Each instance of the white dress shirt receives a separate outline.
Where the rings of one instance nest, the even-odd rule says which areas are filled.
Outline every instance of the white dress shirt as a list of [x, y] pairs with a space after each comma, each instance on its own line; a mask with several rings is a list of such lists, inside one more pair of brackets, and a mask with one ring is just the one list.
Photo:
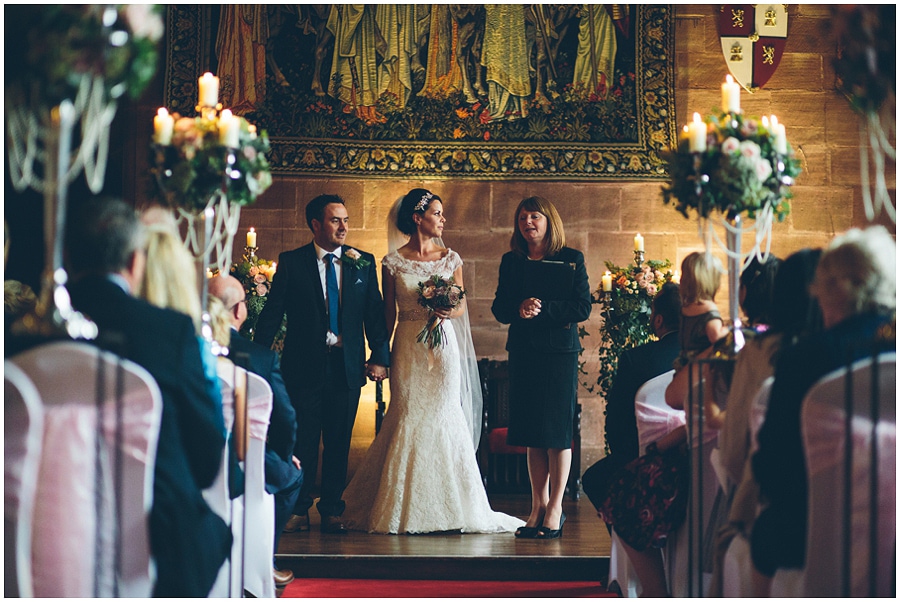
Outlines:
[[[325, 256], [329, 251], [324, 250], [313, 242], [316, 253], [318, 259], [317, 264], [323, 296], [326, 302], [326, 308], [328, 307], [328, 303], [326, 279], [326, 269]], [[342, 253], [342, 247], [338, 247], [337, 249], [330, 252], [336, 257], [333, 261], [339, 294], [341, 290], [342, 280], [342, 262], [340, 261]], [[326, 334], [326, 344], [330, 346], [341, 346], [342, 340], [341, 336], [336, 335], [329, 330]]]

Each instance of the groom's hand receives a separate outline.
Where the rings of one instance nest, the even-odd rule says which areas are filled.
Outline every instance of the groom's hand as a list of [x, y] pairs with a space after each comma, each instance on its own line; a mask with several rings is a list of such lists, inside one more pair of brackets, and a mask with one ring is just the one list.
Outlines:
[[381, 381], [387, 378], [387, 370], [385, 366], [374, 364], [367, 364], [367, 375], [369, 379], [375, 382]]

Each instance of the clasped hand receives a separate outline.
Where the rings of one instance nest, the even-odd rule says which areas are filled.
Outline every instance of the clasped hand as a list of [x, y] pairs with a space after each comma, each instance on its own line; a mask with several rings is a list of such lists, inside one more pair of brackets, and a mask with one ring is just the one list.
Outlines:
[[375, 382], [381, 381], [387, 378], [387, 370], [385, 366], [374, 364], [367, 364], [366, 374], [369, 379]]
[[536, 298], [531, 297], [526, 299], [520, 304], [519, 313], [520, 317], [524, 319], [530, 319], [535, 317], [541, 313], [541, 300]]

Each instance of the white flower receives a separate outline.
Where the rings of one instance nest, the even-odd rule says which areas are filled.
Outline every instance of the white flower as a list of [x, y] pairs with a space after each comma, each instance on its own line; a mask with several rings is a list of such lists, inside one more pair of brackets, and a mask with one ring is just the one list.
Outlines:
[[352, 248], [349, 248], [344, 251], [344, 253], [350, 260], [356, 261], [360, 259], [361, 255], [358, 251]]
[[740, 142], [740, 151], [742, 156], [748, 159], [755, 160], [759, 159], [761, 154], [760, 147], [755, 142], [748, 140]]
[[160, 40], [164, 32], [164, 25], [160, 16], [152, 9], [151, 5], [141, 4], [130, 4], [126, 6], [124, 14], [130, 28], [136, 37], [144, 37], [149, 38], [152, 42], [156, 42]]
[[733, 137], [729, 137], [722, 143], [721, 148], [721, 152], [728, 154], [732, 154], [738, 151], [741, 143], [737, 139]]
[[761, 159], [756, 162], [754, 167], [756, 175], [761, 182], [765, 182], [769, 177], [772, 173], [773, 170], [768, 160]]

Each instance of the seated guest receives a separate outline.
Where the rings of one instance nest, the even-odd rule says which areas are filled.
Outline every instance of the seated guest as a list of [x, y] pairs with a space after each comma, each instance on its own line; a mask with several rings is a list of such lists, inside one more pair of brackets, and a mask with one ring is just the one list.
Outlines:
[[208, 594], [231, 547], [231, 534], [227, 525], [207, 507], [200, 491], [213, 483], [219, 471], [225, 440], [224, 422], [219, 403], [209, 395], [192, 319], [175, 311], [155, 307], [133, 296], [142, 278], [145, 265], [145, 232], [134, 210], [119, 200], [91, 200], [73, 208], [66, 233], [67, 255], [72, 282], [69, 287], [74, 307], [89, 316], [99, 327], [97, 343], [144, 367], [154, 377], [161, 391], [163, 404], [153, 485], [153, 501], [149, 524], [151, 551], [158, 572], [153, 595], [160, 597], [202, 597]]
[[606, 438], [610, 453], [586, 470], [582, 478], [583, 490], [598, 511], [607, 497], [607, 488], [613, 474], [639, 455], [638, 436], [635, 414], [635, 396], [639, 388], [647, 381], [670, 370], [680, 350], [677, 333], [678, 329], [681, 303], [678, 283], [667, 283], [653, 300], [650, 324], [658, 340], [624, 351], [619, 358], [616, 374], [607, 400], [606, 421]]
[[741, 273], [739, 281], [739, 302], [746, 320], [743, 327], [755, 330], [765, 330], [771, 321], [772, 299], [775, 279], [782, 262], [779, 258], [770, 254], [765, 261], [760, 261], [755, 255]]
[[[763, 382], [774, 374], [774, 365], [779, 349], [789, 347], [801, 336], [821, 329], [821, 315], [817, 303], [810, 295], [808, 289], [812, 281], [821, 250], [805, 249], [793, 254], [783, 261], [777, 271], [772, 292], [771, 309], [766, 309], [768, 330], [748, 340], [745, 346], [738, 354], [725, 404], [726, 410], [714, 418], [722, 423], [718, 441], [719, 456], [731, 483], [736, 485], [730, 507], [726, 526], [717, 533], [717, 562], [712, 588], [721, 588], [721, 558], [734, 536], [739, 533], [749, 538], [759, 501], [758, 487], [753, 478], [750, 460], [751, 428], [750, 424], [752, 405]], [[754, 582], [762, 585], [756, 596], [763, 596], [768, 587], [762, 575], [755, 575]], [[712, 589], [709, 595], [722, 596], [721, 589]]]
[[[290, 517], [303, 481], [303, 474], [299, 461], [293, 454], [296, 429], [295, 413], [282, 378], [277, 353], [245, 338], [238, 331], [247, 317], [246, 293], [241, 283], [233, 276], [218, 276], [207, 281], [211, 298], [221, 301], [231, 321], [230, 350], [234, 355], [243, 354], [248, 358], [248, 369], [264, 378], [272, 387], [273, 403], [268, 432], [265, 459], [265, 472], [267, 491], [275, 496], [275, 537], [273, 554], [277, 552], [280, 535]], [[276, 587], [284, 587], [294, 579], [291, 570], [280, 570], [274, 567], [274, 575]], [[233, 360], [240, 364], [240, 357]]]
[[775, 378], [764, 423], [758, 434], [759, 449], [752, 457], [753, 475], [759, 485], [764, 507], [754, 524], [751, 536], [751, 554], [754, 568], [770, 578], [778, 568], [793, 569], [805, 567], [807, 519], [807, 479], [800, 425], [801, 403], [809, 390], [822, 376], [855, 360], [872, 355], [875, 350], [894, 350], [895, 342], [882, 337], [883, 331], [892, 326], [896, 307], [896, 243], [884, 227], [876, 226], [864, 230], [854, 229], [835, 238], [820, 257], [811, 291], [822, 311], [824, 330], [807, 336], [779, 354], [774, 373]]
[[7, 331], [13, 322], [33, 310], [37, 302], [37, 298], [30, 286], [21, 282], [14, 280], [6, 280], [4, 283], [4, 304], [5, 324]]

